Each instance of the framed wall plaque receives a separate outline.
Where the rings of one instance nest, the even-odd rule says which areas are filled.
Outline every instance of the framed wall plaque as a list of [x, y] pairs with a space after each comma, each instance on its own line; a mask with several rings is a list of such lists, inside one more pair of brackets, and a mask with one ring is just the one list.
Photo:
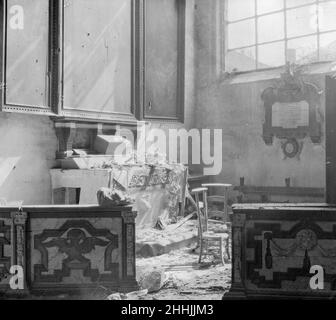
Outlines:
[[320, 103], [320, 90], [314, 85], [309, 83], [305, 83], [297, 72], [290, 71], [288, 66], [287, 72], [281, 75], [281, 84], [277, 87], [270, 87], [264, 90], [262, 94], [262, 99], [264, 103], [265, 113], [265, 121], [263, 127], [263, 139], [267, 145], [272, 145], [274, 136], [280, 139], [302, 139], [308, 135], [313, 143], [321, 143], [321, 124], [317, 118], [317, 109]]

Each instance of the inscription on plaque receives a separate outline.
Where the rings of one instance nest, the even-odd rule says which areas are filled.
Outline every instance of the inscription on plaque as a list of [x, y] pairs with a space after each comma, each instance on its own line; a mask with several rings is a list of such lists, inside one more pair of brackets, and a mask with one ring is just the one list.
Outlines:
[[282, 103], [278, 102], [272, 105], [272, 126], [275, 127], [287, 128], [289, 129], [301, 127], [309, 126], [309, 106], [308, 102], [304, 101], [289, 103]]

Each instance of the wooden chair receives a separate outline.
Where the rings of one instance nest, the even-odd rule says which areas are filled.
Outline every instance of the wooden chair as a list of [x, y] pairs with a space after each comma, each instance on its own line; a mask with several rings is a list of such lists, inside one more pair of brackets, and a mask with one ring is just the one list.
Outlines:
[[208, 203], [214, 202], [218, 202], [223, 203], [223, 211], [219, 210], [214, 210], [208, 211], [208, 214], [210, 218], [219, 218], [225, 223], [226, 223], [230, 224], [229, 212], [228, 207], [228, 193], [230, 189], [232, 186], [231, 184], [215, 183], [205, 183], [207, 184], [202, 184], [202, 187], [207, 188], [223, 188], [224, 190], [223, 195], [217, 195], [209, 196], [208, 194], [207, 199]]
[[[229, 261], [230, 257], [229, 248], [229, 236], [227, 232], [218, 233], [209, 230], [208, 219], [207, 196], [208, 188], [197, 188], [192, 190], [192, 193], [195, 197], [196, 202], [198, 219], [199, 223], [199, 244], [200, 248], [199, 259], [199, 263], [203, 262], [201, 257], [211, 255], [209, 252], [209, 244], [213, 244], [218, 246], [219, 251], [222, 263], [225, 264], [226, 261]], [[202, 211], [200, 204], [200, 196], [202, 194], [204, 207]]]

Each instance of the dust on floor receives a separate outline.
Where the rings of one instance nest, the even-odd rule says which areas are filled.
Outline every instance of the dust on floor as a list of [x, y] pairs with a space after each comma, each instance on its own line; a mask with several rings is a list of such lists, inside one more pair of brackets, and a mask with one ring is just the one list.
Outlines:
[[143, 270], [150, 269], [154, 267], [165, 272], [168, 279], [165, 286], [159, 292], [148, 294], [140, 299], [146, 300], [211, 300], [221, 300], [224, 293], [230, 289], [231, 279], [231, 264], [222, 265], [218, 258], [207, 258], [204, 263], [199, 264], [197, 251], [193, 250], [194, 245], [192, 247], [176, 250], [164, 255], [148, 258], [137, 258], [137, 268]]

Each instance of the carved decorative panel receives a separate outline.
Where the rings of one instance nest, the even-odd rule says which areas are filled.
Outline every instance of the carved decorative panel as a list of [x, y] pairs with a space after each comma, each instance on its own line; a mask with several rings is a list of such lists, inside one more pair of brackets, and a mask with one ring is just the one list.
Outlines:
[[288, 230], [286, 230], [281, 222], [275, 223], [254, 223], [246, 230], [247, 234], [247, 245], [246, 249], [249, 253], [247, 257], [246, 282], [246, 287], [253, 290], [274, 289], [278, 289], [285, 292], [293, 291], [312, 292], [309, 283], [311, 278], [310, 267], [314, 265], [318, 265], [325, 266], [325, 273], [324, 278], [326, 291], [336, 290], [336, 278], [334, 262], [336, 257], [335, 239], [336, 231], [336, 222], [324, 229], [314, 222], [299, 221]]
[[11, 231], [11, 225], [9, 220], [4, 220], [0, 218], [0, 288], [8, 282], [6, 279], [7, 279], [11, 265], [12, 254]]
[[[119, 249], [119, 236], [108, 229], [97, 228], [91, 221], [83, 220], [68, 220], [57, 229], [45, 229], [42, 233], [34, 235], [34, 249], [40, 253], [41, 257], [41, 264], [34, 264], [34, 281], [44, 283], [62, 283], [64, 279], [72, 276], [72, 271], [81, 271], [84, 280], [86, 277], [88, 281], [94, 282], [99, 281], [112, 281], [118, 279], [119, 275], [119, 262], [117, 257], [113, 258], [115, 250]], [[97, 263], [97, 259], [101, 259], [103, 272], [93, 265]], [[59, 270], [55, 263], [59, 258], [60, 268]], [[101, 254], [102, 256], [96, 259], [93, 256]]]
[[[223, 298], [247, 298], [270, 297], [277, 298], [281, 297], [296, 298], [300, 297], [307, 298], [315, 297], [322, 298], [333, 298], [336, 290], [336, 209], [327, 205], [283, 204], [243, 204], [234, 206], [232, 248], [233, 246], [232, 289]], [[320, 290], [311, 289], [310, 280], [315, 275], [310, 273], [312, 266], [321, 266], [324, 271], [324, 288]]]
[[[135, 291], [139, 288], [136, 281], [135, 260], [135, 221], [136, 213], [128, 206], [103, 208], [94, 206], [40, 206], [38, 207], [25, 207], [19, 211], [15, 208], [0, 207], [0, 296], [39, 294], [78, 293], [82, 293], [103, 287], [113, 291], [124, 292]], [[9, 286], [9, 272], [12, 265], [22, 266], [24, 273], [24, 290], [12, 290]]]

